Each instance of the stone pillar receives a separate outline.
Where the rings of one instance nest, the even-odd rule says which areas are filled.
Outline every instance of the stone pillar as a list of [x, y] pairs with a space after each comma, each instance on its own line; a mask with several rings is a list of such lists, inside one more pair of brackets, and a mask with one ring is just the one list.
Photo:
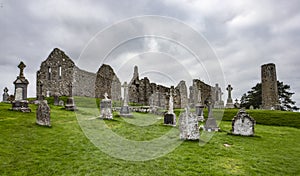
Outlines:
[[228, 96], [226, 106], [226, 108], [234, 108], [233, 100], [232, 99], [232, 95], [231, 97], [232, 93], [233, 87], [232, 89], [231, 85], [227, 85], [229, 86], [225, 89], [228, 91]]
[[168, 111], [164, 116], [164, 124], [167, 125], [176, 126], [176, 116], [173, 109], [174, 102], [173, 101], [173, 96], [175, 96], [175, 94], [174, 87], [171, 87], [169, 94], [168, 92], [169, 96], [169, 106]]
[[274, 109], [280, 109], [278, 93], [277, 81], [276, 70], [275, 64], [271, 63], [260, 66], [262, 67], [261, 68], [261, 72], [262, 90], [262, 109], [269, 109], [267, 110]]
[[204, 121], [203, 110], [204, 106], [202, 104], [201, 95], [201, 91], [199, 88], [198, 93], [198, 101], [196, 105], [195, 104], [196, 115], [198, 119], [198, 121]]
[[125, 117], [132, 117], [132, 113], [131, 115], [130, 110], [128, 104], [129, 99], [128, 94], [128, 86], [127, 82], [124, 82], [123, 86], [122, 84], [124, 95], [123, 106], [121, 108], [120, 112], [120, 116]]

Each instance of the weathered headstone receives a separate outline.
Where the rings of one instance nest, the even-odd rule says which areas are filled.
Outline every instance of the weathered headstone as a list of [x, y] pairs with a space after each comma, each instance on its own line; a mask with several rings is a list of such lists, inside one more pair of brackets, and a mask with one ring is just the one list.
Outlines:
[[38, 107], [36, 113], [36, 122], [37, 124], [42, 126], [46, 126], [50, 127], [51, 126], [50, 119], [50, 108], [46, 100], [43, 100], [42, 91], [43, 84], [42, 81], [39, 80], [38, 83], [38, 91], [39, 102]]
[[54, 100], [54, 105], [57, 106], [59, 105], [59, 94], [57, 91], [56, 94], [55, 92], [53, 96]]
[[231, 85], [227, 85], [229, 86], [225, 89], [228, 91], [228, 96], [226, 106], [226, 108], [234, 108], [233, 100], [232, 99], [232, 95], [231, 97], [232, 93], [233, 87], [232, 89]]
[[254, 109], [254, 106], [252, 105], [250, 105], [249, 109], [252, 110]]
[[127, 82], [124, 82], [123, 86], [122, 86], [124, 90], [124, 97], [123, 106], [121, 108], [120, 112], [120, 116], [125, 117], [132, 117], [132, 113], [131, 115], [130, 110], [128, 104], [129, 99], [128, 94], [128, 86]]
[[198, 93], [198, 101], [196, 105], [195, 106], [196, 115], [198, 119], [198, 121], [204, 121], [203, 110], [204, 106], [202, 105], [201, 96], [201, 91], [199, 88]]
[[36, 122], [38, 125], [45, 126], [49, 126], [49, 127], [51, 126], [50, 119], [50, 107], [48, 105], [46, 100], [42, 100], [44, 101], [40, 101], [36, 112]]
[[8, 89], [6, 86], [3, 91], [5, 92], [3, 94], [3, 98], [2, 102], [9, 102], [8, 99], [9, 98]]
[[69, 95], [66, 102], [65, 107], [66, 110], [70, 111], [74, 111], [76, 110], [76, 106], [74, 100], [74, 98], [72, 96], [72, 84], [70, 84], [69, 87]]
[[100, 105], [100, 119], [113, 119], [112, 110], [112, 104], [111, 99], [108, 98], [108, 94], [106, 92], [104, 95], [105, 98], [101, 100]]
[[210, 98], [209, 97], [207, 101], [206, 99], [206, 104], [208, 108], [208, 117], [206, 121], [204, 126], [204, 130], [209, 131], [207, 132], [215, 131], [219, 131], [219, 126], [218, 128], [216, 120], [213, 116], [212, 107], [212, 103]]
[[169, 108], [167, 113], [165, 114], [164, 115], [164, 124], [167, 125], [176, 126], [176, 116], [173, 110], [173, 95], [174, 93], [171, 89], [170, 91], [169, 104]]
[[198, 124], [198, 120], [197, 116], [189, 111], [189, 107], [188, 106], [185, 108], [185, 112], [181, 113], [179, 117], [179, 121], [180, 139], [183, 140], [199, 140], [200, 133], [199, 130]]
[[25, 77], [23, 72], [26, 65], [21, 61], [18, 67], [20, 69], [20, 73], [16, 80], [14, 81], [15, 89], [15, 93], [14, 95], [15, 99], [12, 103], [12, 110], [24, 112], [31, 112], [31, 110], [28, 106], [27, 95], [27, 87], [29, 83], [27, 79]]
[[254, 119], [243, 109], [242, 108], [232, 120], [232, 134], [246, 136], [253, 136], [254, 134], [254, 127], [256, 123]]
[[59, 100], [59, 106], [64, 106], [64, 101], [63, 100]]

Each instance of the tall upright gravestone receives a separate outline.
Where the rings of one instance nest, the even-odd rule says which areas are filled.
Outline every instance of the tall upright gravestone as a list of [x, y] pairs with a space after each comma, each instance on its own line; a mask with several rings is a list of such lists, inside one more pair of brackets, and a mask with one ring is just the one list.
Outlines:
[[27, 95], [27, 89], [29, 82], [25, 77], [24, 74], [24, 68], [27, 66], [21, 61], [18, 67], [20, 69], [20, 73], [16, 80], [14, 82], [15, 87], [15, 91], [14, 95], [15, 99], [12, 103], [12, 110], [24, 112], [31, 112], [31, 110], [28, 106]]
[[198, 120], [197, 116], [189, 111], [189, 107], [188, 106], [185, 108], [185, 112], [181, 113], [179, 117], [179, 121], [180, 139], [183, 140], [199, 140], [200, 134], [198, 124]]
[[47, 100], [43, 100], [42, 92], [42, 88], [43, 84], [42, 81], [38, 81], [38, 92], [39, 102], [38, 107], [36, 113], [36, 123], [41, 126], [46, 126], [51, 127], [50, 120], [50, 108], [47, 103]]
[[127, 82], [124, 82], [123, 86], [122, 86], [124, 89], [124, 97], [123, 104], [120, 111], [120, 116], [125, 117], [132, 117], [132, 113], [131, 115], [130, 110], [128, 104], [129, 97], [128, 96], [128, 86]]
[[225, 89], [228, 91], [228, 96], [226, 106], [226, 108], [234, 108], [234, 106], [232, 98], [232, 93], [233, 87], [232, 89], [231, 85], [227, 85], [229, 86]]

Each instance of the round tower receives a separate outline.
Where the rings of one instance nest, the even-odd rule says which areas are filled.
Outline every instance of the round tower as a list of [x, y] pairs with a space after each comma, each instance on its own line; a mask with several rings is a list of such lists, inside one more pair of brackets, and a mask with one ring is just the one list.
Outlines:
[[279, 109], [279, 101], [277, 83], [276, 68], [274, 63], [268, 63], [270, 64], [265, 64], [261, 66], [261, 71], [262, 91], [262, 108], [265, 109]]

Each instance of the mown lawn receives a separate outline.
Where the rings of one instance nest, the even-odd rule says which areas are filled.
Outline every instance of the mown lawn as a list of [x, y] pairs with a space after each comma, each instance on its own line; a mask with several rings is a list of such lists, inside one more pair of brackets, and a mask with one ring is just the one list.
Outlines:
[[[161, 117], [135, 113], [133, 119], [127, 119], [115, 117], [113, 121], [94, 119], [86, 120], [80, 116], [89, 117], [96, 113], [91, 110], [82, 108], [76, 113], [66, 111], [60, 107], [51, 106], [51, 118], [52, 128], [40, 127], [35, 124], [35, 113], [36, 105], [30, 105], [33, 112], [25, 113], [10, 111], [11, 105], [0, 103], [0, 175], [300, 175], [300, 140], [299, 117], [298, 113], [286, 113], [275, 111], [265, 111], [253, 110], [248, 113], [258, 121], [255, 127], [256, 137], [243, 137], [226, 134], [231, 131], [231, 120], [238, 110], [225, 110], [223, 121], [220, 125], [222, 132], [215, 133], [209, 142], [202, 146], [196, 141], [186, 141], [170, 152], [156, 159], [141, 161], [132, 161], [115, 158], [100, 149], [92, 143], [94, 139], [87, 139], [89, 127], [96, 126], [101, 123], [118, 135], [130, 140], [139, 141], [148, 141], [163, 135], [176, 128], [162, 125], [163, 121]], [[105, 135], [100, 130], [95, 134]], [[118, 146], [122, 149], [131, 146]], [[223, 145], [229, 144], [230, 148]]]

